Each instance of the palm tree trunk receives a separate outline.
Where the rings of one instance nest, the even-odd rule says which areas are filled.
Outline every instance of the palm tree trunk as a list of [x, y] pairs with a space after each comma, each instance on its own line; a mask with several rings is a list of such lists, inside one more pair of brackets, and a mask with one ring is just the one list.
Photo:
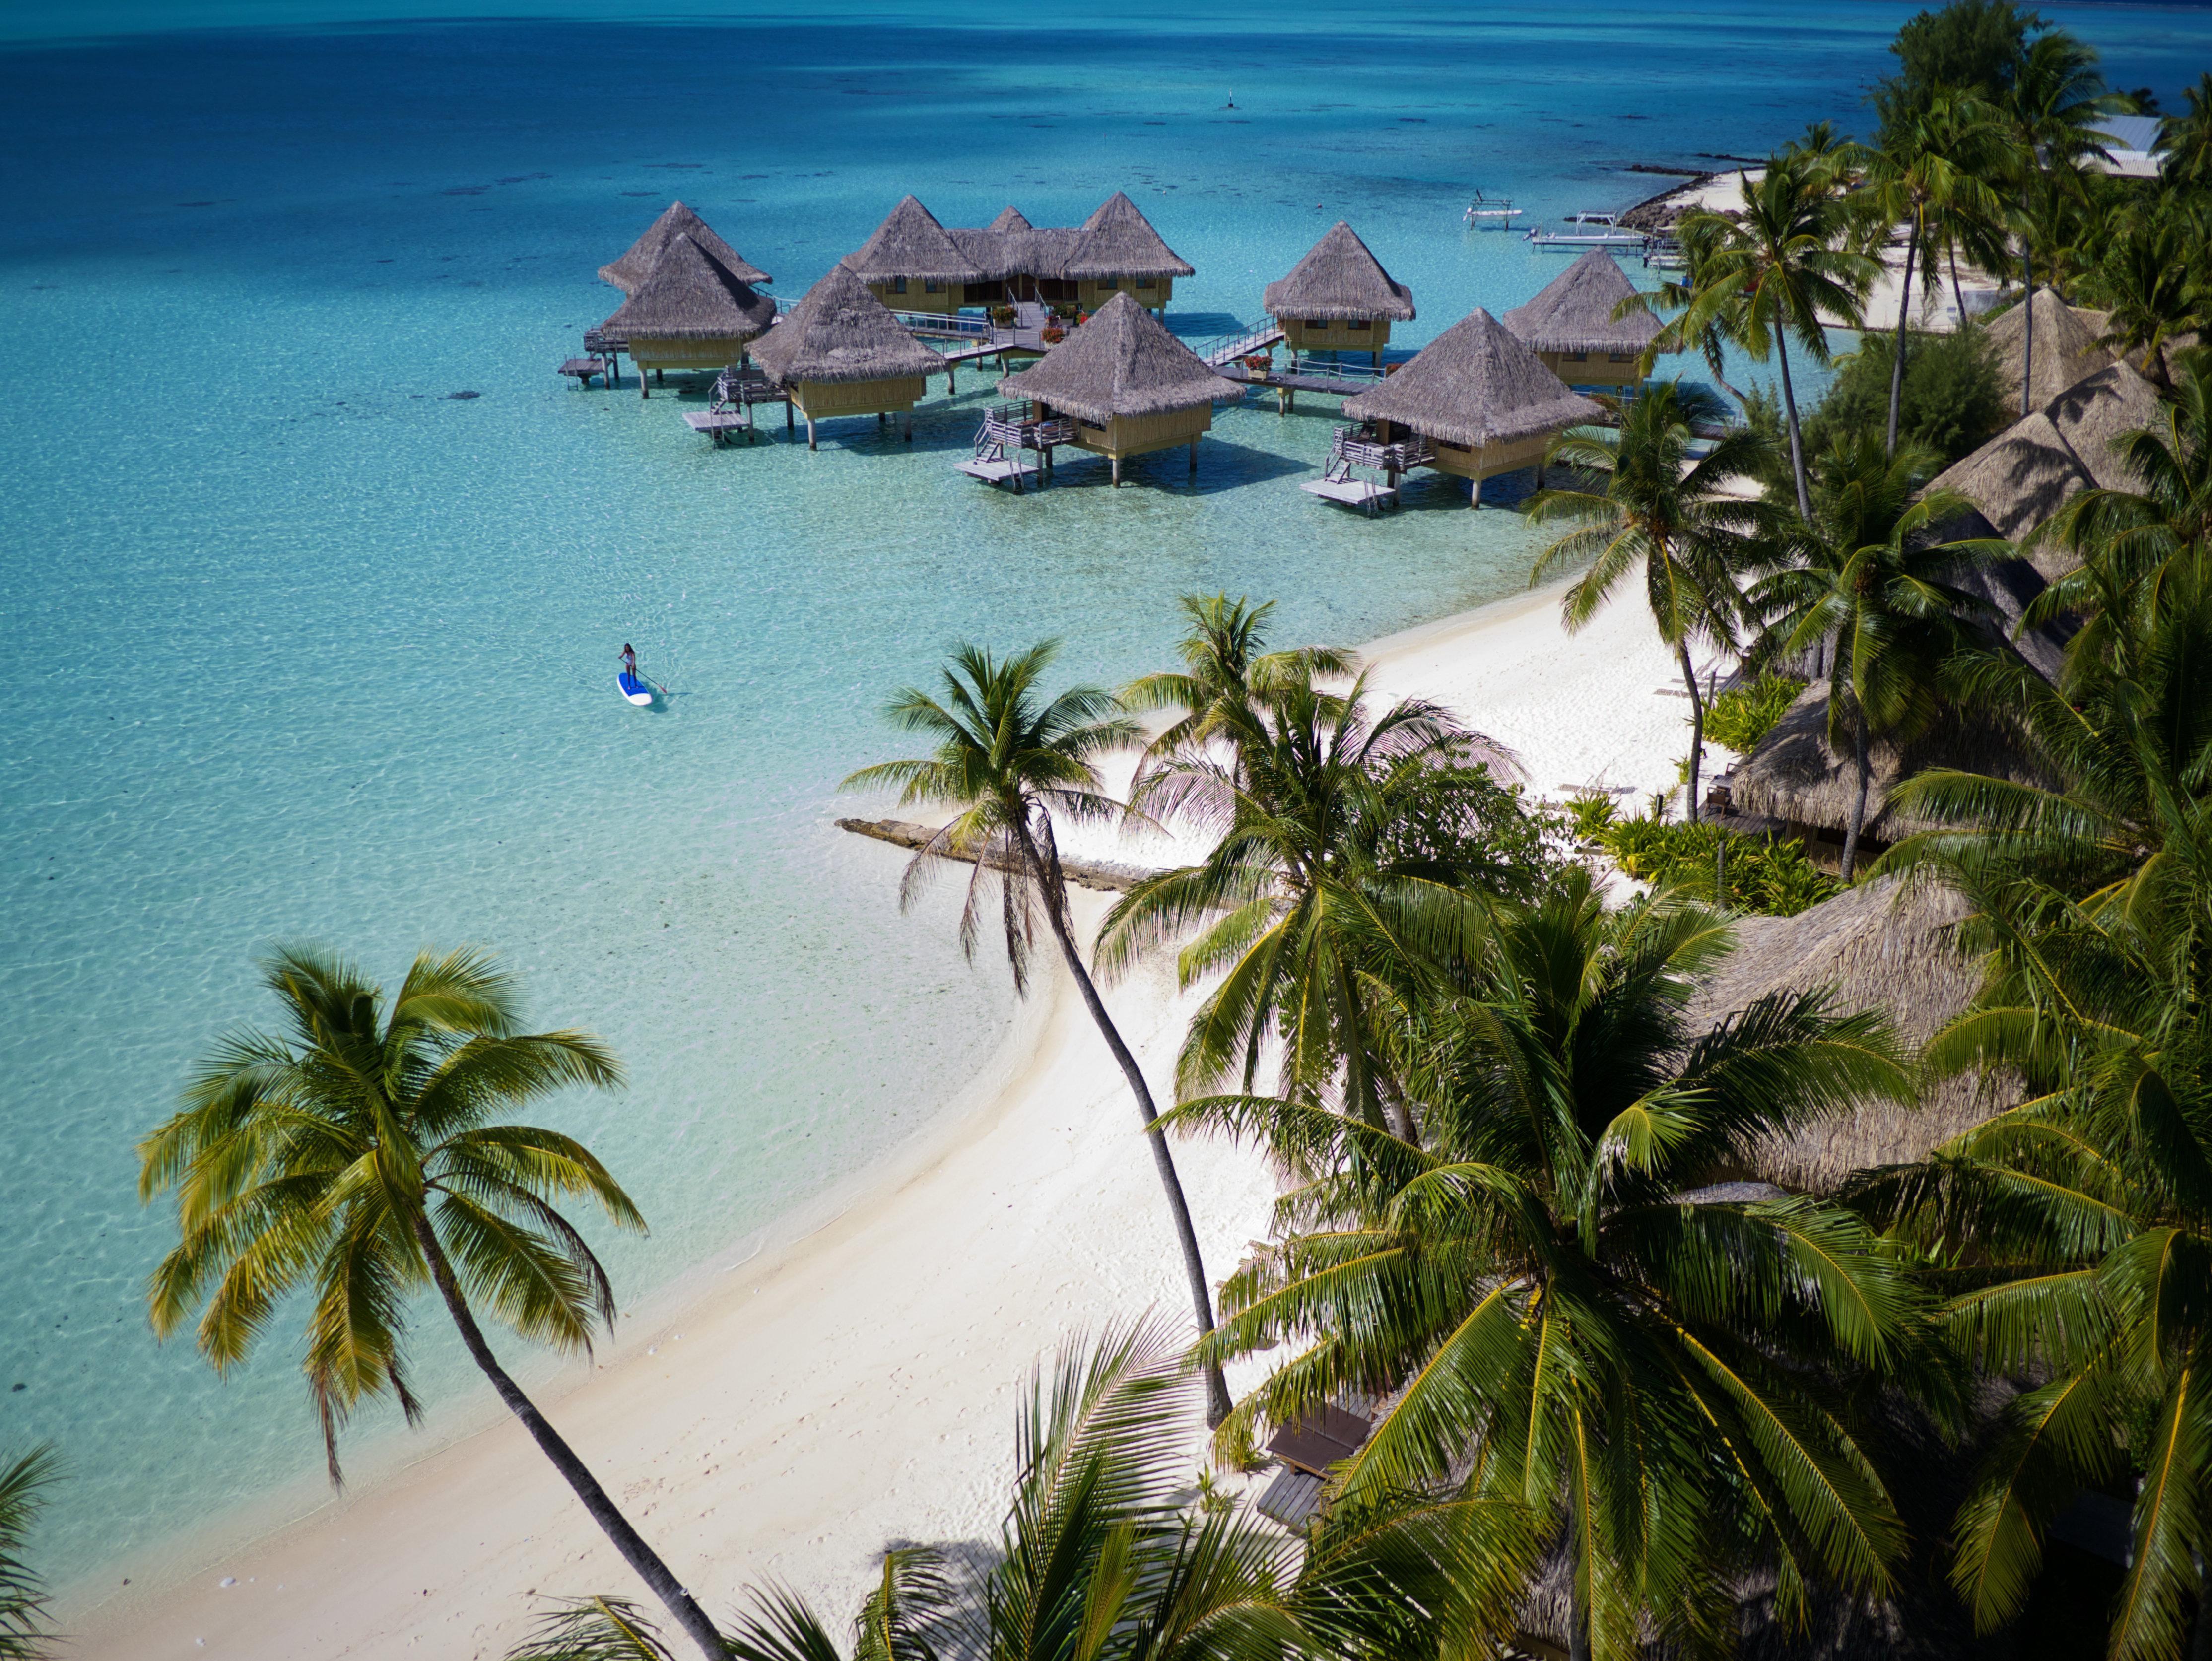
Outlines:
[[[2033, 384], [2033, 304], [2034, 290], [2032, 242], [2027, 234], [2022, 233], [2022, 255], [2024, 292], [2023, 312], [2023, 365], [2020, 415], [2024, 420], [2032, 411], [2030, 389]], [[2023, 201], [2024, 214], [2027, 204]]]
[[1886, 437], [1886, 454], [1894, 456], [1898, 436], [1906, 340], [1919, 236], [1919, 220], [1916, 214], [1908, 239], [1908, 252], [1905, 268], [1889, 395]]
[[[1158, 1114], [1143, 1074], [1109, 1014], [1076, 946], [1066, 910], [1065, 889], [1054, 843], [1048, 837], [1042, 854], [1026, 824], [1016, 828], [1024, 857], [1039, 878], [1048, 921], [1087, 1008], [1135, 1098], [1181, 1247], [1201, 1338], [1215, 1329], [1210, 1291], [1189, 1211], [1166, 1139], [1155, 1128]], [[1209, 1427], [1218, 1427], [1228, 1415], [1232, 1405], [1219, 1365], [1209, 1363], [1206, 1369]]]
[[1703, 698], [1698, 690], [1696, 675], [1686, 642], [1679, 649], [1680, 662], [1692, 709], [1692, 741], [1689, 756], [1688, 793], [1685, 818], [1686, 823], [1695, 823], [1700, 817], [1698, 791], [1705, 709]]
[[440, 1293], [469, 1352], [509, 1410], [517, 1416], [624, 1559], [711, 1661], [729, 1661], [729, 1653], [718, 1632], [690, 1593], [614, 1504], [598, 1481], [496, 1360], [466, 1303], [448, 1261], [425, 1214], [418, 1211], [412, 1219], [413, 1230]]
[[1801, 518], [1809, 520], [1810, 508], [1806, 466], [1799, 414], [1794, 393], [1786, 343], [1778, 330], [1776, 339], [1796, 501]]
[[1955, 254], [1955, 246], [1947, 246], [1947, 256], [1951, 283], [1954, 290], [1954, 311], [1957, 324], [1962, 326], [1966, 320], [1966, 312]]
[[1865, 818], [1869, 784], [1869, 735], [1863, 709], [1857, 713], [1854, 728], [1856, 777], [1856, 795], [1841, 856], [1840, 876], [1846, 884], [1852, 879], [1857, 849]]

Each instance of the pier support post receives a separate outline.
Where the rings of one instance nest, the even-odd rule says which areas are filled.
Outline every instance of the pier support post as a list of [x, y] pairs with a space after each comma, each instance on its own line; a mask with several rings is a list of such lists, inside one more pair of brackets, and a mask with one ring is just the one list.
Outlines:
[[903, 427], [902, 437], [904, 441], [911, 443], [913, 437], [913, 424], [911, 410], [904, 412], [902, 423]]
[[808, 448], [814, 451], [817, 447], [815, 419], [809, 412], [806, 417], [806, 428], [808, 435]]
[[1121, 482], [1121, 458], [1117, 455], [1109, 458], [1110, 478], [1112, 485], [1118, 488]]
[[1198, 469], [1199, 439], [1194, 436], [1188, 442], [1188, 472], [1190, 477], [1195, 478]]
[[787, 397], [785, 400], [787, 434], [793, 432], [794, 426], [794, 407], [792, 400]]
[[1535, 484], [1540, 491], [1546, 487], [1547, 469], [1545, 460], [1540, 459], [1536, 465], [1535, 472]]
[[1482, 505], [1482, 480], [1478, 478], [1471, 482], [1471, 499], [1470, 505], [1473, 509], [1479, 510]]

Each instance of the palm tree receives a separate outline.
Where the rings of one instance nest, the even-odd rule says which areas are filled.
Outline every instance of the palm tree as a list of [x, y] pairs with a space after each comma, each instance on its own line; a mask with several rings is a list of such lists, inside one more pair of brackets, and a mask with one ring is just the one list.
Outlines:
[[1817, 129], [1812, 136], [1824, 148], [1786, 150], [1772, 159], [1759, 181], [1740, 174], [1741, 208], [1731, 214], [1702, 213], [1688, 216], [1679, 228], [1691, 272], [1686, 308], [1653, 344], [1664, 350], [1709, 341], [1717, 328], [1762, 362], [1772, 353], [1778, 362], [1793, 472], [1800, 514], [1810, 514], [1800, 420], [1790, 371], [1789, 345], [1793, 338], [1814, 363], [1826, 364], [1831, 358], [1824, 317], [1846, 326], [1859, 327], [1864, 299], [1879, 266], [1870, 257], [1837, 246], [1844, 222], [1835, 188], [1839, 167], [1857, 151], [1832, 147]]
[[1259, 700], [1303, 680], [1351, 674], [1358, 667], [1355, 654], [1334, 648], [1312, 647], [1269, 652], [1263, 650], [1267, 619], [1275, 602], [1251, 605], [1245, 597], [1232, 602], [1225, 595], [1182, 595], [1178, 604], [1191, 624], [1176, 648], [1185, 668], [1141, 677], [1121, 691], [1122, 704], [1133, 711], [1176, 711], [1176, 715], [1146, 747], [1138, 781], [1178, 753], [1202, 751], [1212, 743], [1228, 739], [1232, 757], [1237, 753], [1232, 736]]
[[1840, 753], [1847, 744], [1855, 761], [1856, 792], [1841, 855], [1840, 876], [1850, 881], [1868, 809], [1871, 740], [1879, 736], [1901, 742], [1923, 732], [1942, 710], [1941, 676], [1964, 642], [1967, 625], [1988, 609], [1954, 581], [1967, 563], [2010, 554], [2001, 539], [1938, 541], [1941, 527], [1971, 508], [1964, 498], [1947, 490], [1915, 497], [1929, 463], [1912, 450], [1890, 456], [1864, 434], [1841, 438], [1820, 462], [1814, 518], [1796, 540], [1799, 557], [1765, 578], [1752, 590], [1751, 605], [1766, 622], [1762, 658], [1789, 656], [1832, 642], [1827, 713], [1829, 745]]
[[31, 1528], [45, 1501], [45, 1492], [58, 1478], [60, 1468], [51, 1449], [41, 1445], [0, 1467], [0, 1661], [46, 1661], [55, 1652], [50, 1646], [53, 1635], [48, 1619], [49, 1594], [42, 1576], [29, 1566], [23, 1555]]
[[[2024, 298], [2032, 302], [2034, 291], [2035, 235], [2048, 218], [2033, 211], [2036, 195], [2063, 193], [2079, 198], [2083, 159], [2104, 152], [2095, 129], [2096, 119], [2116, 108], [2119, 101], [2106, 91], [2095, 51], [2064, 30], [2051, 30], [2029, 42], [1996, 106], [2008, 128], [2008, 155], [1999, 154], [2000, 165], [2007, 161], [2020, 194], [2019, 232]], [[2023, 312], [2022, 418], [2032, 412], [2028, 402], [2033, 379], [2033, 307]]]
[[1987, 154], [1991, 135], [2002, 130], [1987, 107], [1975, 98], [1938, 93], [1925, 107], [1886, 125], [1881, 147], [1866, 151], [1856, 202], [1872, 237], [1883, 241], [1900, 221], [1908, 226], [1906, 260], [1903, 271], [1885, 447], [1893, 454], [1896, 449], [1906, 339], [1909, 332], [1916, 266], [1923, 250], [1931, 253], [1923, 285], [1933, 289], [1933, 237], [1954, 215], [1985, 223], [2002, 220], [2002, 210], [1982, 177], [1991, 171]]
[[[1444, 1493], [1401, 1496], [1317, 1520], [1303, 1547], [1256, 1520], [1183, 1506], [1193, 1390], [1184, 1357], [1143, 1325], [1066, 1348], [1034, 1378], [1018, 1418], [1014, 1491], [988, 1564], [968, 1573], [933, 1548], [890, 1550], [844, 1640], [806, 1602], [782, 1588], [758, 1591], [728, 1642], [741, 1661], [923, 1661], [954, 1655], [981, 1661], [1284, 1661], [1297, 1656], [1346, 1658], [1492, 1652], [1511, 1634], [1514, 1594], [1534, 1562], [1532, 1519], [1513, 1503]], [[657, 1634], [629, 1607], [592, 1597], [558, 1605], [507, 1661], [668, 1661]]]
[[2132, 356], [2141, 372], [2165, 389], [2172, 386], [2168, 346], [2176, 337], [2203, 333], [2212, 317], [2212, 291], [2203, 273], [2212, 253], [2212, 220], [2203, 207], [2176, 196], [2165, 196], [2149, 203], [2137, 203], [2119, 212], [2094, 272], [2093, 287], [2111, 313], [2102, 343]]
[[[988, 872], [1000, 878], [1005, 947], [1018, 995], [1024, 995], [1039, 912], [1133, 1095], [1148, 1132], [1158, 1114], [1141, 1069], [1106, 1009], [1074, 939], [1054, 830], [1055, 812], [1073, 823], [1102, 822], [1123, 811], [1104, 794], [1096, 763], [1103, 753], [1136, 743], [1139, 729], [1109, 692], [1081, 685], [1042, 702], [1038, 684], [1060, 648], [1048, 640], [1003, 660], [973, 645], [959, 646], [942, 675], [943, 696], [905, 688], [885, 709], [893, 724], [936, 741], [931, 756], [866, 767], [843, 781], [847, 789], [898, 788], [901, 806], [952, 806], [959, 812], [915, 855], [901, 887], [901, 908], [909, 906], [935, 868], [945, 860], [974, 862], [958, 934], [963, 951], [972, 958], [981, 925], [981, 906]], [[1212, 1329], [1212, 1296], [1186, 1200], [1167, 1143], [1147, 1135], [1181, 1248], [1200, 1332]], [[1209, 1377], [1209, 1414], [1217, 1423], [1231, 1408], [1225, 1384], [1217, 1369]]]
[[1757, 477], [1770, 451], [1765, 441], [1747, 429], [1731, 429], [1694, 459], [1695, 428], [1721, 420], [1722, 406], [1711, 392], [1676, 382], [1656, 383], [1631, 403], [1600, 397], [1618, 419], [1618, 429], [1574, 429], [1553, 441], [1548, 458], [1601, 479], [1602, 491], [1555, 490], [1540, 492], [1530, 504], [1529, 517], [1539, 521], [1567, 520], [1577, 526], [1542, 551], [1531, 572], [1532, 585], [1562, 566], [1591, 563], [1564, 597], [1562, 618], [1569, 631], [1579, 630], [1641, 564], [1648, 603], [1662, 639], [1677, 657], [1692, 709], [1687, 818], [1697, 818], [1705, 705], [1690, 651], [1693, 643], [1727, 652], [1737, 649], [1744, 612], [1740, 582], [1774, 517], [1765, 503], [1723, 493], [1732, 481]]
[[1471, 1457], [1477, 1491], [1544, 1512], [1568, 1555], [1575, 1657], [1638, 1657], [1639, 1616], [1666, 1638], [1711, 1637], [1733, 1618], [1732, 1579], [1756, 1560], [1772, 1562], [1785, 1616], [1823, 1579], [1878, 1597], [1904, 1548], [1903, 1524], [1850, 1422], [1838, 1381], [1869, 1371], [1896, 1374], [1913, 1354], [1914, 1303], [1901, 1272], [1853, 1217], [1807, 1197], [1754, 1201], [1700, 1189], [1766, 1138], [1861, 1099], [1906, 1100], [1911, 1081], [1879, 1018], [1832, 1016], [1822, 994], [1776, 995], [1705, 1031], [1684, 1018], [1693, 983], [1729, 949], [1724, 925], [1704, 910], [1663, 901], [1608, 912], [1587, 872], [1571, 867], [1540, 899], [1501, 908], [1470, 995], [1406, 1008], [1398, 1023], [1408, 1089], [1419, 1104], [1424, 1147], [1316, 1102], [1221, 1096], [1183, 1104], [1167, 1123], [1254, 1141], [1304, 1181], [1279, 1202], [1277, 1237], [1226, 1285], [1224, 1323], [1206, 1353], [1224, 1359], [1290, 1344], [1291, 1354], [1237, 1411], [1281, 1424], [1348, 1390], [1396, 1397], [1369, 1441], [1332, 1478], [1344, 1502], [1432, 1482]]
[[1244, 712], [1217, 753], [1182, 751], [1154, 771], [1138, 806], [1218, 831], [1205, 860], [1142, 879], [1109, 912], [1097, 948], [1101, 972], [1118, 975], [1150, 951], [1178, 943], [1181, 983], [1222, 977], [1194, 1019], [1177, 1065], [1178, 1095], [1215, 1087], [1238, 1074], [1250, 1090], [1267, 1037], [1282, 1038], [1281, 1090], [1311, 1094], [1331, 1087], [1341, 1070], [1346, 1108], [1379, 1126], [1399, 1110], [1377, 1059], [1377, 1041], [1369, 1011], [1374, 982], [1457, 950], [1474, 930], [1489, 873], [1404, 834], [1411, 821], [1431, 810], [1435, 779], [1449, 774], [1475, 804], [1498, 794], [1463, 772], [1507, 762], [1504, 753], [1431, 704], [1408, 699], [1370, 716], [1363, 676], [1342, 697], [1322, 693], [1302, 678]]
[[350, 964], [314, 947], [289, 947], [264, 960], [264, 982], [283, 1006], [289, 1032], [240, 1031], [220, 1040], [186, 1086], [181, 1109], [140, 1143], [142, 1201], [175, 1191], [182, 1238], [149, 1278], [148, 1306], [156, 1335], [166, 1340], [204, 1303], [195, 1339], [218, 1372], [240, 1364], [293, 1292], [307, 1293], [305, 1370], [335, 1485], [341, 1482], [336, 1435], [360, 1400], [392, 1393], [411, 1423], [421, 1413], [406, 1378], [410, 1297], [434, 1286], [474, 1360], [625, 1559], [711, 1661], [726, 1661], [720, 1640], [693, 1598], [492, 1354], [471, 1300], [525, 1338], [583, 1355], [616, 1313], [611, 1283], [582, 1235], [556, 1208], [562, 1198], [588, 1197], [618, 1226], [643, 1230], [637, 1208], [596, 1157], [572, 1136], [501, 1118], [502, 1112], [573, 1086], [613, 1087], [623, 1078], [618, 1062], [589, 1033], [520, 1031], [515, 983], [485, 954], [418, 955], [392, 1002]]
[[2161, 176], [2171, 185], [2197, 186], [2212, 184], [2212, 71], [2201, 76], [2197, 85], [2185, 90], [2185, 113], [2166, 119], [2161, 132], [2161, 144], [2169, 155]]

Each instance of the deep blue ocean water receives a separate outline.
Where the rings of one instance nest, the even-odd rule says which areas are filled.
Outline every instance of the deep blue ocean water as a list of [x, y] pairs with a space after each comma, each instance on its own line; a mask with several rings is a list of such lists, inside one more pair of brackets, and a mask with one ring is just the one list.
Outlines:
[[[860, 3], [625, 19], [604, 6], [468, 3], [393, 20], [388, 0], [82, 4], [20, 0], [0, 15], [0, 282], [10, 348], [0, 385], [0, 615], [18, 660], [0, 764], [0, 1451], [52, 1438], [74, 1469], [42, 1540], [47, 1562], [76, 1574], [319, 1466], [289, 1326], [228, 1382], [146, 1330], [140, 1287], [173, 1227], [137, 1203], [132, 1142], [167, 1111], [187, 1063], [225, 1024], [258, 1013], [252, 953], [280, 937], [335, 942], [392, 980], [422, 943], [490, 945], [526, 975], [535, 1014], [603, 1032], [630, 1062], [629, 1089], [544, 1110], [590, 1136], [655, 1223], [652, 1239], [610, 1247], [627, 1296], [744, 1242], [914, 1130], [977, 1066], [1005, 1027], [1004, 976], [961, 964], [942, 904], [901, 923], [881, 855], [834, 830], [842, 774], [899, 750], [874, 711], [960, 636], [1008, 645], [1065, 634], [1070, 672], [1116, 680], [1161, 660], [1182, 591], [1279, 597], [1284, 636], [1354, 641], [1497, 597], [1521, 585], [1534, 539], [1514, 514], [1471, 514], [1440, 484], [1374, 523], [1306, 498], [1334, 411], [1227, 414], [1189, 485], [1177, 454], [1106, 490], [1102, 464], [1069, 464], [1053, 491], [1013, 499], [953, 473], [988, 392], [981, 375], [922, 407], [911, 447], [848, 423], [814, 453], [781, 441], [716, 452], [683, 428], [678, 399], [573, 390], [552, 369], [618, 298], [592, 275], [678, 195], [794, 297], [912, 189], [948, 223], [983, 223], [1011, 201], [1037, 223], [1071, 223], [1125, 187], [1200, 274], [1177, 287], [1177, 327], [1220, 333], [1340, 216], [1416, 293], [1415, 344], [1474, 307], [1525, 300], [1562, 260], [1460, 222], [1471, 187], [1509, 194], [1536, 219], [1632, 203], [1668, 182], [1626, 167], [1759, 154], [1820, 116], [1852, 125], [1905, 6], [1881, 0], [1644, 8], [1135, 4], [1105, 18]], [[2103, 50], [2114, 82], [2174, 93], [2212, 62], [2212, 12], [2184, 6], [2043, 6]], [[627, 638], [678, 696], [646, 715], [611, 697], [614, 651]], [[434, 1319], [421, 1348], [435, 1400], [477, 1388]]]

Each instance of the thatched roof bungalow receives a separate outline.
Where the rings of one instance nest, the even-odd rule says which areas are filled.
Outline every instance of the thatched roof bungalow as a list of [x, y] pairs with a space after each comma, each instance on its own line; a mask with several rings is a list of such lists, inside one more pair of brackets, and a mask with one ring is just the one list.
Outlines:
[[[1793, 917], [1742, 917], [1735, 923], [1739, 945], [1699, 989], [1689, 1012], [1695, 1031], [1741, 1011], [1764, 995], [1832, 986], [1838, 1012], [1879, 1009], [1889, 1015], [1903, 1037], [1916, 1046], [1967, 1007], [1978, 989], [1980, 971], [1957, 949], [1956, 933], [1968, 910], [1962, 897], [1940, 885], [1891, 875], [1870, 879]], [[1752, 1159], [1752, 1174], [1793, 1190], [1826, 1191], [1856, 1168], [1913, 1160], [2018, 1100], [2015, 1080], [1967, 1077], [1947, 1080], [1925, 1097], [1917, 1111], [1871, 1104], [1768, 1141]]]
[[1158, 311], [1170, 301], [1174, 278], [1193, 275], [1194, 268], [1175, 253], [1127, 195], [1117, 192], [1078, 228], [1036, 228], [1011, 205], [984, 228], [945, 228], [913, 196], [905, 197], [873, 234], [846, 262], [887, 305], [903, 310], [951, 313], [963, 307], [1013, 300], [1073, 304], [1093, 311], [1117, 293], [1128, 292], [1145, 307]]
[[[2103, 325], [2066, 304], [2051, 289], [2043, 286], [2025, 304], [2014, 306], [1986, 324], [1983, 332], [1992, 350], [2008, 411], [2041, 410], [2068, 388], [2113, 362], [2112, 355], [2098, 343]], [[2021, 389], [2032, 343], [2033, 380], [2024, 405]]]
[[1131, 295], [1121, 292], [1028, 368], [1001, 380], [1000, 392], [1038, 405], [1042, 417], [1061, 414], [1076, 421], [1075, 447], [1109, 457], [1113, 484], [1119, 485], [1124, 458], [1186, 444], [1195, 472], [1199, 437], [1210, 429], [1213, 402], [1241, 395], [1241, 386], [1213, 372]]
[[599, 269], [598, 277], [627, 294], [634, 293], [644, 281], [664, 251], [680, 236], [695, 240], [743, 283], [757, 288], [771, 284], [773, 277], [745, 260], [680, 200], [665, 210], [622, 257]]
[[854, 272], [842, 265], [832, 268], [755, 348], [754, 356], [766, 373], [789, 392], [793, 407], [806, 419], [809, 448], [817, 447], [817, 420], [831, 416], [844, 417], [899, 412], [906, 416], [905, 435], [911, 439], [911, 408], [927, 392], [927, 376], [944, 367], [939, 356], [915, 340]]
[[[2094, 479], [2047, 415], [2039, 412], [2017, 423], [1930, 481], [1929, 490], [1955, 491], [1973, 503], [1999, 535], [2017, 542], [2056, 512], [2073, 494], [2093, 486]], [[2048, 580], [2060, 573], [2046, 563], [2052, 556], [2038, 552], [2038, 568]]]
[[1410, 289], [1393, 278], [1346, 222], [1339, 220], [1283, 278], [1267, 285], [1263, 293], [1263, 307], [1276, 320], [1292, 351], [1367, 351], [1378, 363], [1393, 321], [1412, 321], [1417, 314]]
[[[622, 341], [640, 370], [719, 368], [740, 362], [749, 344], [768, 330], [775, 319], [775, 302], [744, 283], [710, 250], [685, 234], [672, 240], [657, 258], [650, 273], [601, 326], [605, 335]], [[640, 374], [641, 393], [650, 396], [643, 373]]]
[[1507, 311], [1500, 319], [1507, 330], [1534, 350], [1545, 367], [1570, 386], [1608, 387], [1634, 385], [1641, 380], [1638, 362], [1662, 326], [1655, 316], [1640, 310], [1616, 319], [1613, 309], [1638, 291], [1608, 251], [1595, 247], [1583, 253], [1528, 303]]
[[1425, 465], [1473, 483], [1473, 506], [1480, 507], [1482, 479], [1540, 465], [1553, 437], [1565, 428], [1591, 420], [1601, 412], [1596, 403], [1572, 392], [1498, 320], [1480, 307], [1425, 346], [1414, 358], [1373, 388], [1344, 401], [1345, 416], [1372, 425], [1380, 441], [1389, 444], [1406, 434], [1426, 439], [1434, 456]]
[[2125, 462], [2118, 441], [2124, 434], [2160, 425], [2165, 411], [2154, 386], [2125, 362], [2115, 362], [2069, 386], [2046, 405], [2044, 412], [2086, 472], [2100, 489], [2135, 491], [2142, 489], [2144, 482]]

